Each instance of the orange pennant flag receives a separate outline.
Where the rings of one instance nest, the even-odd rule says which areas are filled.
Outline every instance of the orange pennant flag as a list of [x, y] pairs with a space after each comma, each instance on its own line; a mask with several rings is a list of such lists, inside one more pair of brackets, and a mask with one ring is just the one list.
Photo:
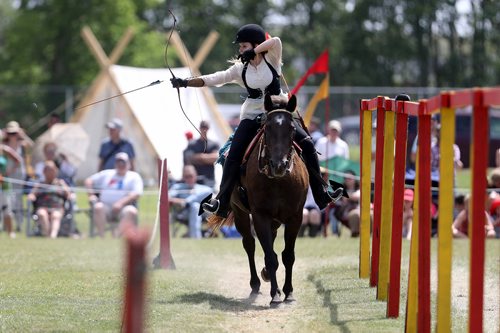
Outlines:
[[306, 111], [303, 118], [304, 118], [304, 122], [308, 127], [310, 122], [312, 118], [316, 109], [317, 105], [320, 101], [325, 99], [328, 98], [329, 94], [329, 75], [327, 74], [320, 85], [320, 86], [306, 108]]

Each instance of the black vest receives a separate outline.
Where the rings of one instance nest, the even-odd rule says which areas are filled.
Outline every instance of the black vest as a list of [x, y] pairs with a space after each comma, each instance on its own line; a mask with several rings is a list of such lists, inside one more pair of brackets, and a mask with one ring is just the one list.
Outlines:
[[[281, 92], [280, 77], [277, 72], [274, 68], [266, 59], [263, 54], [263, 59], [271, 71], [273, 76], [272, 82], [266, 87], [264, 93], [272, 95], [279, 95]], [[249, 87], [246, 81], [246, 73], [249, 62], [244, 64], [242, 75], [242, 79], [247, 90], [248, 94], [248, 98], [257, 99], [263, 97], [263, 93], [261, 89], [254, 89]]]

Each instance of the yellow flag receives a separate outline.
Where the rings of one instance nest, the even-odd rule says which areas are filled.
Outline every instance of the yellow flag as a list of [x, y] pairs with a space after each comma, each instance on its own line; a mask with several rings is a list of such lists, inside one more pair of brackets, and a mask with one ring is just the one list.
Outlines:
[[322, 100], [327, 98], [329, 93], [329, 76], [328, 73], [320, 85], [319, 89], [317, 91], [307, 106], [305, 114], [303, 118], [306, 125], [307, 126], [309, 126], [310, 121], [316, 109], [318, 103]]

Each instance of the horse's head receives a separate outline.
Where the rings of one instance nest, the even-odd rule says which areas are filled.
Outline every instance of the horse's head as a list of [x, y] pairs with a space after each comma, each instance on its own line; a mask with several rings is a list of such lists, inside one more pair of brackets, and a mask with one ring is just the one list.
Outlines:
[[283, 97], [266, 95], [264, 103], [267, 113], [264, 136], [265, 144], [265, 156], [269, 166], [268, 173], [268, 177], [283, 177], [290, 169], [293, 147], [293, 140], [295, 133], [295, 125], [293, 120], [292, 113], [296, 107], [296, 98], [294, 94], [288, 101]]

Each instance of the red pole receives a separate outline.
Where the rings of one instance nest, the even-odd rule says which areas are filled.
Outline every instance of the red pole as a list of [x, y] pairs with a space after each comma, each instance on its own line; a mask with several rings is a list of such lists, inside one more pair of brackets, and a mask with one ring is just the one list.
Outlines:
[[393, 203], [391, 246], [390, 267], [390, 271], [388, 291], [387, 317], [397, 318], [399, 314], [400, 294], [400, 276], [401, 262], [402, 240], [402, 223], [404, 199], [403, 196], [405, 179], [406, 159], [406, 148], [408, 129], [408, 114], [404, 113], [404, 101], [397, 101], [396, 97], [396, 145], [395, 153]]
[[470, 284], [469, 307], [469, 332], [483, 332], [483, 304], [484, 282], [485, 242], [485, 213], [484, 209], [486, 182], [486, 172], [488, 164], [488, 144], [489, 130], [488, 107], [483, 105], [483, 91], [476, 88], [473, 92], [472, 136], [473, 139], [471, 147], [472, 181], [472, 192], [471, 209], [469, 216], [470, 225], [469, 226], [471, 246], [470, 253]]
[[418, 140], [419, 186], [418, 210], [419, 210], [419, 236], [418, 277], [418, 315], [417, 324], [418, 332], [426, 333], [431, 331], [430, 295], [430, 277], [431, 255], [430, 247], [431, 229], [431, 167], [430, 163], [431, 157], [431, 115], [427, 113], [427, 101], [420, 101], [418, 125]]
[[145, 285], [146, 267], [145, 250], [150, 236], [148, 231], [144, 230], [138, 230], [131, 224], [125, 227], [125, 235], [127, 243], [127, 257], [125, 299], [124, 303], [123, 324], [123, 331], [127, 333], [139, 333], [143, 332], [144, 313], [144, 303]]
[[384, 145], [385, 110], [385, 98], [380, 95], [377, 99], [377, 112], [376, 147], [375, 175], [374, 211], [372, 245], [371, 270], [370, 279], [370, 286], [374, 287], [378, 285], [378, 270], [379, 264], [380, 242], [381, 212], [381, 208], [382, 186]]
[[164, 161], [158, 160], [158, 170], [160, 182], [160, 188], [161, 192], [159, 193], [160, 197], [159, 217], [160, 225], [160, 242], [159, 265], [160, 266], [155, 268], [175, 269], [175, 264], [172, 257], [170, 247], [169, 213], [168, 182], [168, 176], [167, 159], [162, 160]]

